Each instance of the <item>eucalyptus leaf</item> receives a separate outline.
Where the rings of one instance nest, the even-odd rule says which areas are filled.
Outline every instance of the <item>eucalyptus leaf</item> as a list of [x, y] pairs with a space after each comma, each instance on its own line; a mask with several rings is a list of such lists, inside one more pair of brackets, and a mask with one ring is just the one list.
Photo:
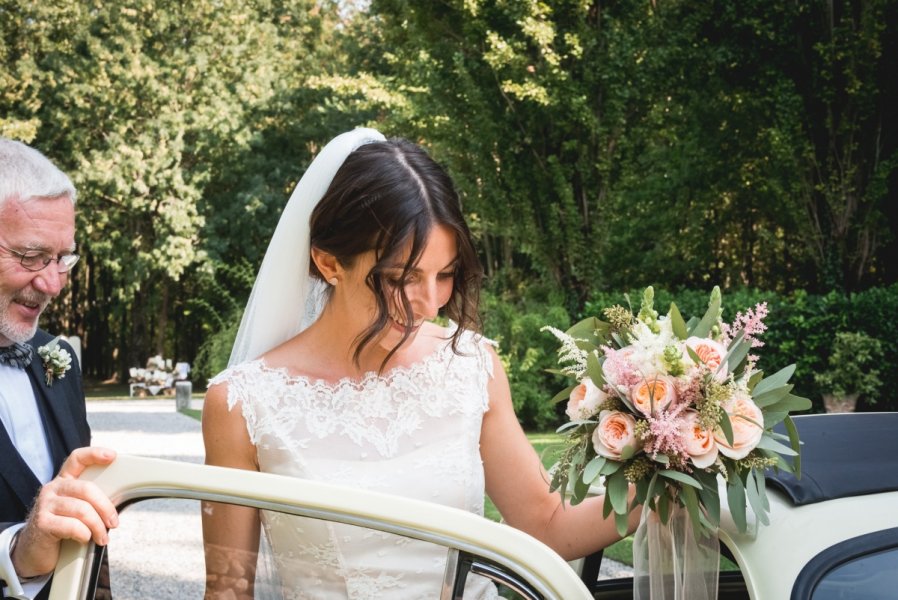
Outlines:
[[[795, 473], [793, 466], [780, 455], [773, 453], [773, 457], [777, 462], [774, 466], [775, 469], [784, 471], [788, 473]], [[794, 461], [800, 461], [800, 456], [797, 456], [792, 459]]]
[[734, 338], [730, 340], [728, 347], [728, 351], [731, 352], [735, 347], [743, 342], [745, 334], [744, 330], [740, 330]]
[[707, 337], [711, 331], [712, 327], [716, 324], [720, 315], [720, 307], [721, 301], [719, 296], [712, 295], [712, 298], [709, 302], [709, 307], [699, 323], [689, 332], [691, 336], [703, 338]]
[[791, 448], [797, 453], [792, 462], [793, 467], [796, 477], [800, 478], [801, 474], [801, 470], [800, 441], [797, 429], [791, 417], [786, 417], [784, 420], [784, 425], [789, 436]]
[[647, 504], [651, 501], [656, 493], [656, 489], [658, 480], [658, 474], [659, 473], [655, 472], [649, 482], [646, 493], [644, 503]]
[[659, 497], [657, 503], [657, 513], [662, 523], [667, 525], [670, 515], [670, 500], [667, 493], [662, 493]]
[[569, 386], [559, 392], [551, 399], [550, 404], [556, 404], [562, 401], [569, 399], [571, 392], [577, 387], [577, 383], [573, 385]]
[[601, 468], [600, 473], [603, 475], [608, 476], [613, 474], [617, 472], [624, 464], [621, 462], [608, 459], [605, 463]]
[[781, 422], [789, 415], [787, 411], [772, 410], [769, 408], [763, 412], [764, 420], [764, 428], [769, 429]]
[[699, 492], [703, 505], [707, 513], [708, 520], [710, 525], [716, 528], [720, 522], [720, 499], [716, 474], [703, 473], [697, 476], [702, 484], [702, 488]]
[[671, 480], [680, 482], [698, 489], [702, 489], [702, 484], [690, 475], [679, 471], [671, 470], [663, 470], [659, 471], [659, 475]]
[[809, 399], [791, 394], [788, 394], [779, 401], [768, 407], [770, 410], [790, 412], [798, 412], [808, 410], [813, 406]]
[[605, 465], [606, 459], [600, 456], [596, 456], [588, 463], [584, 469], [582, 479], [588, 484], [594, 483], [600, 476], [602, 467]]
[[725, 358], [718, 367], [718, 371], [722, 370], [725, 364], [731, 372], [735, 372], [747, 355], [750, 349], [750, 343], [743, 341], [730, 349]]
[[700, 357], [692, 347], [686, 346], [686, 350], [689, 357], [693, 360], [694, 364], [699, 365], [703, 363], [702, 359]]
[[591, 353], [595, 351], [599, 346], [595, 343], [591, 341], [585, 340], [576, 340], [574, 343], [577, 348], [587, 353]]
[[770, 507], [770, 503], [766, 491], [766, 477], [764, 471], [760, 469], [753, 470], [753, 473], [761, 500], [762, 500], [765, 511], [769, 513]]
[[671, 303], [668, 315], [671, 322], [672, 331], [679, 340], [685, 340], [688, 336], [688, 332], [686, 324], [676, 304]]
[[582, 502], [587, 496], [589, 489], [589, 484], [585, 483], [581, 477], [577, 477], [574, 483], [574, 487], [572, 495], [571, 504], [576, 505]]
[[612, 507], [610, 495], [606, 493], [604, 497], [603, 508], [603, 519], [608, 519], [610, 514], [612, 514], [613, 510], [613, 505]]
[[606, 478], [606, 495], [610, 496], [612, 505], [614, 512], [621, 513], [625, 513], [627, 509], [628, 483], [622, 471], [620, 471]]
[[704, 537], [700, 515], [698, 499], [696, 492], [693, 488], [687, 486], [681, 489], [681, 497], [684, 505], [690, 517], [690, 519], [696, 538]]
[[605, 384], [602, 366], [599, 360], [597, 353], [592, 352], [587, 355], [586, 369], [588, 375], [597, 388], [602, 388]]
[[650, 480], [646, 480], [646, 478], [642, 478], [636, 482], [635, 487], [636, 492], [635, 494], [634, 501], [638, 504], [645, 504], [647, 499], [650, 486]]
[[749, 476], [747, 482], [746, 488], [745, 488], [748, 501], [753, 511], [760, 522], [765, 525], [769, 525], [769, 519], [764, 508], [764, 504], [757, 486], [757, 481], [754, 476]]
[[602, 321], [594, 317], [588, 317], [571, 326], [565, 333], [569, 336], [576, 339], [590, 341], [594, 340], [600, 342], [598, 332], [603, 331]]
[[614, 341], [617, 344], [618, 348], [623, 348], [629, 344], [616, 332], [612, 332], [611, 337]]
[[718, 423], [719, 426], [722, 431], [727, 442], [731, 447], [734, 442], [734, 436], [730, 419], [729, 415], [725, 411], [721, 411], [720, 417]]
[[754, 393], [754, 389], [757, 385], [763, 378], [763, 371], [755, 371], [749, 378], [748, 384], [748, 389], [750, 393]]
[[614, 516], [616, 528], [619, 535], [623, 538], [627, 537], [628, 532], [629, 528], [629, 517], [628, 513], [620, 514], [615, 512]]
[[791, 384], [787, 384], [753, 397], [752, 399], [759, 408], [763, 408], [775, 404], [789, 393], [794, 386]]
[[563, 424], [556, 429], [556, 433], [562, 433], [568, 430], [578, 428], [582, 423], [580, 422], [568, 422]]
[[730, 474], [727, 489], [727, 501], [731, 516], [739, 532], [744, 532], [747, 530], [746, 511], [746, 497], [744, 485], [740, 477], [734, 472]]
[[755, 397], [760, 396], [769, 391], [782, 385], [786, 384], [795, 371], [795, 365], [793, 364], [782, 369], [776, 373], [770, 376], [765, 378], [756, 385], [752, 392]]

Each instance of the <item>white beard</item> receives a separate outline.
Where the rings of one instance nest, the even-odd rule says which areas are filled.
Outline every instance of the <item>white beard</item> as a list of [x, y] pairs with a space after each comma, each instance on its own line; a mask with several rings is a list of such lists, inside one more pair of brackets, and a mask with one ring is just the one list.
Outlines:
[[7, 298], [0, 298], [0, 339], [5, 339], [12, 343], [23, 343], [33, 338], [37, 329], [37, 319], [32, 325], [14, 323], [8, 314], [12, 304], [12, 300]]

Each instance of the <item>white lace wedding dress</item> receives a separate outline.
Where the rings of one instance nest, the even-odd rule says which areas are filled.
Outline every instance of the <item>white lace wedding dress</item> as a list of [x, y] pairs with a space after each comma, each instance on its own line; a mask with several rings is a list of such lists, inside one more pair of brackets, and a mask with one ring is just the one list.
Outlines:
[[[414, 366], [394, 369], [382, 377], [370, 373], [360, 383], [347, 380], [334, 384], [289, 375], [285, 370], [267, 367], [261, 359], [236, 365], [214, 378], [209, 384], [228, 382], [228, 408], [240, 405], [252, 441], [256, 445], [260, 470], [412, 497], [483, 514], [484, 480], [479, 441], [483, 413], [488, 409], [487, 383], [492, 376], [492, 360], [481, 338], [466, 332], [459, 345], [460, 354], [453, 353], [449, 341]], [[264, 512], [263, 523], [286, 598], [417, 599], [438, 597], [445, 569], [446, 549], [434, 545], [357, 527]], [[481, 577], [469, 575], [465, 598], [496, 598], [496, 586]]]

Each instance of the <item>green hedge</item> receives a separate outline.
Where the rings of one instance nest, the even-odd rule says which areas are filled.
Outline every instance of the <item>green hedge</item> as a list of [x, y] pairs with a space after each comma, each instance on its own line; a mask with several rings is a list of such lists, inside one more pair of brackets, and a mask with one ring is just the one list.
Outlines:
[[[833, 292], [821, 296], [798, 291], [786, 294], [748, 289], [729, 290], [723, 293], [724, 321], [731, 322], [736, 314], [763, 302], [768, 304], [767, 331], [761, 338], [765, 346], [757, 350], [762, 368], [769, 374], [791, 363], [796, 363], [795, 393], [812, 399], [816, 413], [822, 411], [821, 391], [813, 376], [826, 366], [836, 333], [840, 331], [862, 332], [879, 340], [882, 346], [880, 365], [882, 385], [876, 397], [861, 398], [858, 410], [898, 411], [898, 398], [892, 392], [898, 384], [898, 283], [888, 287], [875, 288], [849, 295]], [[591, 297], [582, 313], [571, 315], [564, 307], [559, 295], [540, 289], [526, 289], [526, 299], [515, 298], [508, 292], [501, 294], [487, 292], [483, 298], [484, 332], [499, 342], [499, 351], [508, 371], [514, 402], [522, 424], [528, 429], [543, 430], [561, 423], [559, 409], [549, 404], [550, 398], [567, 384], [545, 370], [555, 367], [555, 341], [551, 334], [539, 331], [545, 324], [564, 329], [576, 320], [589, 315], [600, 316], [601, 308], [626, 302], [623, 292], [596, 293]], [[702, 315], [707, 305], [710, 290], [682, 290], [672, 293], [655, 286], [656, 308], [663, 314], [673, 299], [684, 316]], [[642, 289], [628, 292], [637, 310]]]

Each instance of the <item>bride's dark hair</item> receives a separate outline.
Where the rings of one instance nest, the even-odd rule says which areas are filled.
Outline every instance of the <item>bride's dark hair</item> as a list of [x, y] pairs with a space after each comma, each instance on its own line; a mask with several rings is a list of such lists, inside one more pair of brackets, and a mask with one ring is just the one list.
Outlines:
[[[480, 321], [478, 311], [479, 293], [483, 272], [473, 245], [469, 229], [462, 215], [458, 196], [450, 176], [422, 148], [404, 139], [391, 139], [362, 145], [347, 157], [310, 217], [310, 245], [331, 254], [345, 267], [352, 267], [360, 254], [375, 250], [375, 263], [366, 277], [366, 283], [373, 292], [377, 303], [376, 319], [356, 340], [354, 359], [358, 360], [361, 350], [387, 326], [389, 318], [388, 297], [397, 289], [406, 317], [404, 337], [384, 360], [384, 365], [414, 329], [411, 306], [404, 290], [404, 284], [420, 258], [432, 229], [439, 224], [454, 232], [457, 250], [452, 294], [442, 313], [458, 324], [452, 339], [452, 347], [455, 352], [461, 335], [465, 329], [480, 330]], [[388, 284], [384, 271], [395, 266], [397, 258], [410, 248], [410, 253], [404, 265], [400, 283], [396, 286]], [[310, 270], [314, 277], [323, 278], [312, 260]]]

